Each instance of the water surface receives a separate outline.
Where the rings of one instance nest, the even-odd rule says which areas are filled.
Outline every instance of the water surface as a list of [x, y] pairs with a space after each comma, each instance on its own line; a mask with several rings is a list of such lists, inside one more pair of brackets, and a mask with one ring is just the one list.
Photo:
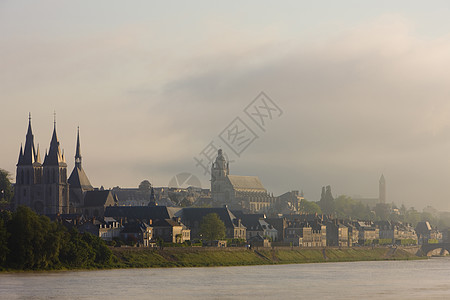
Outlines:
[[223, 299], [246, 298], [273, 299], [450, 299], [450, 258], [434, 258], [429, 260], [403, 261], [358, 262], [252, 266], [197, 268], [168, 268], [107, 270], [95, 271], [20, 273], [0, 274], [0, 299], [154, 299], [158, 298], [169, 299], [177, 298], [190, 299]]

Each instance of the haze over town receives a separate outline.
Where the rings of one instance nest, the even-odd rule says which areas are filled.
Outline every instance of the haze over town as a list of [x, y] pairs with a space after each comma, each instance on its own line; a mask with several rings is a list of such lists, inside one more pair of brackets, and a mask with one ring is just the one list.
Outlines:
[[84, 2], [64, 2], [42, 1], [26, 5], [6, 0], [0, 3], [0, 92], [2, 96], [0, 114], [1, 157], [0, 166], [14, 174], [20, 146], [24, 140], [30, 111], [36, 140], [43, 154], [50, 144], [54, 109], [57, 114], [58, 135], [71, 170], [75, 153], [76, 131], [80, 125], [84, 167], [93, 185], [135, 187], [145, 178], [155, 186], [166, 186], [172, 177], [181, 172], [190, 172], [200, 179], [204, 188], [209, 186], [209, 175], [204, 175], [193, 159], [238, 116], [245, 116], [243, 110], [262, 90], [282, 109], [283, 114], [268, 125], [266, 131], [254, 129], [258, 137], [238, 158], [224, 145], [220, 145], [233, 161], [229, 168], [232, 174], [259, 176], [267, 189], [275, 194], [290, 190], [303, 190], [307, 200], [319, 200], [322, 186], [331, 185], [335, 195], [378, 197], [378, 178], [384, 173], [387, 184], [387, 201], [421, 208], [431, 205], [441, 210], [450, 210], [450, 190], [447, 186], [450, 179], [450, 87], [448, 83], [450, 67], [449, 5], [442, 1], [434, 2], [435, 7], [425, 7], [417, 1], [381, 1], [371, 5], [346, 0], [346, 5], [330, 3], [325, 7], [305, 2], [287, 2], [283, 4], [255, 1], [219, 5], [201, 1], [190, 4], [155, 4], [144, 2], [125, 3], [109, 1], [91, 3], [88, 11]]

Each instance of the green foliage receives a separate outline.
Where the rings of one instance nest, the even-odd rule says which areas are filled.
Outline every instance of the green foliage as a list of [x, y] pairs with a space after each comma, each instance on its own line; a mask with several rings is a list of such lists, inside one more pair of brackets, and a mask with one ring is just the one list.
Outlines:
[[8, 233], [6, 227], [4, 223], [4, 220], [0, 218], [0, 267], [4, 265], [6, 261], [9, 250], [7, 244], [9, 234]]
[[225, 234], [226, 228], [223, 222], [216, 213], [210, 213], [203, 217], [200, 226], [200, 233], [203, 237], [205, 239], [209, 241], [217, 240], [225, 238]]
[[364, 241], [364, 246], [369, 246], [375, 243], [374, 242], [374, 241], [369, 239]]
[[11, 175], [6, 170], [0, 169], [0, 202], [8, 203], [12, 200], [13, 196], [13, 191], [11, 183]]
[[304, 213], [311, 214], [316, 214], [314, 213], [321, 214], [322, 212], [320, 206], [315, 202], [309, 201], [305, 199], [302, 199], [300, 203], [300, 211]]
[[71, 268], [79, 268], [91, 266], [93, 263], [95, 255], [92, 249], [87, 242], [83, 240], [81, 236], [75, 228], [69, 231], [71, 232], [66, 233], [63, 246], [61, 250], [60, 257], [62, 264]]
[[355, 200], [350, 197], [342, 195], [335, 199], [335, 207], [337, 216], [341, 218], [350, 218], [364, 220], [371, 220], [372, 218], [370, 210], [368, 206], [364, 206], [360, 201]]
[[325, 187], [322, 188], [322, 192], [320, 201], [318, 203], [323, 213], [329, 215], [334, 213], [335, 211], [335, 202], [331, 192], [331, 187], [327, 185], [326, 189]]
[[417, 241], [413, 239], [402, 239], [401, 241], [401, 245], [416, 245], [417, 243]]
[[428, 241], [428, 244], [436, 244], [440, 242], [436, 239], [428, 239], [427, 243]]
[[112, 257], [112, 252], [100, 238], [86, 233], [82, 235], [74, 229], [68, 232], [60, 223], [52, 222], [45, 216], [39, 216], [26, 206], [19, 206], [16, 212], [13, 213], [11, 217], [7, 214], [2, 214], [0, 220], [0, 268], [6, 268], [26, 270], [56, 269], [61, 267], [72, 268], [83, 268], [90, 267], [107, 266], [111, 263]]
[[8, 246], [9, 250], [8, 261], [11, 267], [18, 269], [43, 269], [51, 267], [59, 263], [58, 257], [61, 239], [61, 233], [56, 223], [51, 223], [47, 217], [37, 215], [29, 208], [21, 205], [13, 215], [11, 220], [7, 224], [7, 229], [10, 235], [8, 239]]
[[372, 242], [372, 244], [379, 245], [388, 245], [392, 244], [392, 239], [374, 239]]

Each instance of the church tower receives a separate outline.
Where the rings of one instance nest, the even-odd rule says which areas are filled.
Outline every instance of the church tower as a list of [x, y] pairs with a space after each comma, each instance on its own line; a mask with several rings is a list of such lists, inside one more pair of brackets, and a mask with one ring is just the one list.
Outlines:
[[28, 128], [26, 136], [25, 147], [21, 146], [17, 165], [15, 191], [15, 203], [16, 207], [19, 205], [26, 205], [38, 212], [43, 213], [42, 189], [41, 185], [42, 175], [42, 166], [40, 158], [39, 146], [36, 151], [34, 143], [34, 136], [32, 132], [31, 119], [31, 112], [29, 118]]
[[77, 139], [75, 159], [75, 166], [68, 180], [70, 187], [70, 213], [81, 212], [80, 209], [84, 204], [84, 196], [86, 192], [94, 190], [89, 180], [82, 167], [82, 160], [80, 142], [80, 138], [79, 129], [78, 127], [77, 134]]
[[215, 160], [216, 161], [212, 164], [211, 171], [211, 194], [212, 198], [216, 201], [224, 201], [224, 195], [227, 178], [229, 174], [229, 165], [224, 156], [222, 149], [218, 149], [218, 155]]
[[218, 149], [218, 155], [215, 161], [212, 165], [211, 172], [211, 181], [219, 180], [226, 177], [229, 173], [229, 165], [224, 158], [222, 149]]
[[61, 151], [60, 146], [56, 131], [56, 119], [55, 117], [53, 133], [48, 153], [46, 153], [43, 165], [43, 186], [45, 203], [44, 204], [44, 213], [49, 214], [55, 214], [59, 213], [64, 214], [69, 213], [69, 186], [67, 178], [67, 165], [65, 161], [64, 155]]
[[379, 203], [381, 203], [385, 204], [386, 202], [386, 184], [385, 179], [383, 174], [382, 174], [379, 181]]

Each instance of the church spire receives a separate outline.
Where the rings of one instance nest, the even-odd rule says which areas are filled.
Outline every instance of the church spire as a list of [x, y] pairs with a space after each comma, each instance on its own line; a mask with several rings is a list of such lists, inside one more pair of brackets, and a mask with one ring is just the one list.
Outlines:
[[21, 146], [19, 156], [18, 162], [17, 166], [18, 165], [22, 164], [23, 156], [23, 147], [21, 142]]
[[81, 149], [80, 145], [79, 128], [78, 126], [77, 133], [77, 142], [76, 149], [75, 162], [75, 166], [80, 169], [81, 169], [82, 165], [81, 166], [82, 162]]
[[39, 144], [38, 144], [35, 158], [35, 162], [40, 163], [41, 163], [40, 155]]
[[29, 120], [27, 132], [26, 137], [25, 148], [24, 146], [23, 152], [19, 161], [19, 164], [26, 165], [32, 165], [35, 161], [36, 155], [35, 157], [34, 136], [32, 132], [31, 119], [31, 113], [29, 113]]
[[59, 165], [60, 163], [64, 163], [64, 160], [61, 153], [60, 144], [57, 136], [56, 129], [56, 113], [54, 113], [54, 128], [51, 141], [50, 143], [50, 147], [46, 156], [44, 160], [44, 165]]

